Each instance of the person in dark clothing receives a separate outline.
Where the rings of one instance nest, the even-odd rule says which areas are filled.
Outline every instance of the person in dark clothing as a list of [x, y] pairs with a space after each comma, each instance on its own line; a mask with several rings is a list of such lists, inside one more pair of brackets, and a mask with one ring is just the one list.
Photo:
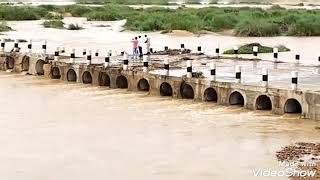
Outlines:
[[139, 57], [142, 58], [143, 56], [143, 51], [142, 47], [143, 41], [140, 35], [138, 41]]

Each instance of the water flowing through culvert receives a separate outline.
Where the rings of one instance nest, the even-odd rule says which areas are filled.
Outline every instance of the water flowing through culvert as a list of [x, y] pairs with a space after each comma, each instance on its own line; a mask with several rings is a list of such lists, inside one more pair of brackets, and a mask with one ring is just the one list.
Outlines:
[[0, 153], [1, 162], [0, 167], [5, 173], [1, 175], [3, 179], [18, 179], [22, 177], [29, 179], [50, 175], [51, 178], [64, 180], [71, 179], [85, 180], [94, 178], [113, 179], [183, 179], [187, 180], [202, 179], [256, 179], [252, 175], [252, 168], [259, 167], [277, 167], [277, 161], [274, 155], [282, 146], [298, 141], [317, 141], [318, 133], [314, 129], [318, 122], [311, 120], [300, 119], [296, 116], [277, 116], [265, 111], [249, 111], [237, 106], [223, 106], [210, 102], [196, 102], [191, 99], [173, 99], [169, 96], [152, 96], [143, 91], [130, 92], [125, 89], [112, 89], [106, 86], [93, 86], [89, 84], [69, 83], [54, 79], [46, 79], [41, 76], [29, 76], [0, 72], [0, 105], [0, 143], [5, 144]]
[[[157, 96], [149, 95], [147, 82], [142, 80], [137, 88], [141, 91], [131, 92], [127, 91], [128, 81], [122, 77], [118, 78], [117, 89], [110, 89], [110, 81], [114, 80], [104, 74], [99, 75], [99, 86], [91, 86], [94, 75], [77, 75], [78, 71], [71, 69], [66, 76], [69, 82], [63, 82], [59, 79], [62, 75], [58, 69], [54, 69], [51, 81], [43, 77], [43, 64], [40, 60], [37, 67], [39, 76], [25, 76], [26, 72], [18, 74], [0, 72], [0, 143], [3, 145], [0, 152], [1, 179], [34, 179], [48, 177], [61, 180], [114, 179], [152, 180], [165, 179], [203, 180], [208, 179], [237, 179], [256, 180], [252, 173], [253, 168], [279, 168], [275, 153], [286, 145], [296, 142], [319, 142], [319, 130], [314, 129], [320, 122], [300, 118], [301, 105], [292, 99], [286, 103], [286, 115], [280, 116], [271, 114], [268, 99], [262, 96], [256, 104], [257, 111], [248, 111], [243, 108], [244, 94], [235, 93], [230, 102], [235, 106], [226, 106], [218, 105], [219, 100], [214, 89], [208, 89], [204, 96], [206, 102], [199, 102], [192, 100], [198, 89], [186, 85], [181, 92], [184, 99], [173, 99], [177, 92], [175, 84], [162, 83]], [[65, 17], [65, 24], [78, 23], [86, 28], [76, 33], [65, 30], [43, 28], [38, 21], [7, 22], [15, 31], [7, 32], [0, 37], [10, 38], [33, 39], [34, 52], [41, 52], [41, 40], [48, 40], [48, 52], [52, 54], [57, 46], [65, 47], [68, 55], [72, 48], [76, 48], [76, 55], [80, 55], [83, 48], [94, 50], [99, 49], [102, 54], [110, 49], [117, 53], [123, 50], [131, 52], [130, 38], [142, 33], [128, 31], [118, 32], [124, 22], [89, 22], [82, 18]], [[160, 50], [167, 44], [170, 48], [179, 48], [182, 40], [188, 48], [195, 50], [201, 42], [205, 53], [213, 53], [218, 42], [222, 51], [240, 44], [258, 42], [264, 45], [273, 46], [284, 44], [293, 50], [288, 53], [279, 53], [279, 60], [292, 61], [296, 50], [301, 52], [301, 63], [306, 64], [318, 63], [317, 56], [319, 37], [264, 37], [260, 38], [234, 37], [223, 35], [183, 36], [167, 35], [156, 32], [147, 34], [151, 37], [153, 49]], [[233, 72], [224, 67], [235, 65], [223, 59], [223, 66], [217, 66], [218, 78], [222, 76], [233, 77]], [[185, 74], [185, 69], [170, 70], [170, 74]], [[262, 54], [263, 59], [272, 60], [272, 54]], [[23, 52], [27, 50], [27, 43], [20, 43]], [[27, 70], [30, 63], [25, 59], [23, 68]], [[200, 65], [201, 61], [194, 61], [195, 71]], [[202, 67], [201, 71], [209, 73], [208, 67]], [[259, 76], [245, 77], [260, 80]], [[7, 48], [12, 48], [13, 43], [8, 43]], [[266, 64], [258, 64], [259, 69]], [[262, 177], [258, 179], [271, 179], [268, 177]], [[270, 80], [279, 78], [274, 75]], [[288, 83], [291, 81], [288, 73]], [[111, 27], [98, 27], [104, 25]], [[276, 179], [288, 179], [280, 177]]]

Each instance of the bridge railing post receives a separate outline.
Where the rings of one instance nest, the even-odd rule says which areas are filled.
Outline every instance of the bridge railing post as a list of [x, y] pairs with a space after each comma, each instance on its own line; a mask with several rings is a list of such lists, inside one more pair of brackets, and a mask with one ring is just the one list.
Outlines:
[[18, 39], [15, 39], [14, 42], [14, 50], [15, 52], [19, 52], [19, 43]]
[[220, 57], [220, 49], [219, 45], [218, 45], [215, 50], [216, 56], [216, 57]]
[[87, 51], [84, 47], [82, 54], [85, 59], [86, 56], [86, 51]]
[[48, 41], [44, 40], [42, 46], [42, 48], [44, 56], [46, 56], [46, 55], [47, 51], [46, 53], [47, 47], [47, 42]]
[[107, 53], [105, 57], [105, 60], [104, 67], [107, 68], [109, 67], [110, 59], [109, 53]]
[[143, 56], [143, 72], [148, 72], [148, 62], [150, 59], [150, 55], [145, 55], [147, 56]]
[[253, 46], [253, 54], [256, 59], [258, 57], [259, 47], [257, 46]]
[[27, 49], [28, 47], [28, 53], [30, 53], [31, 55], [32, 51], [32, 40], [31, 38], [28, 42]]
[[188, 78], [192, 78], [192, 61], [191, 60], [187, 60], [187, 76]]
[[87, 58], [86, 62], [87, 60], [87, 65], [91, 65], [92, 63], [92, 51], [90, 50], [89, 49], [87, 54]]
[[236, 78], [235, 82], [237, 83], [241, 83], [241, 66], [239, 65], [238, 64], [235, 68], [235, 78]]
[[262, 68], [262, 84], [264, 87], [268, 87], [268, 69], [266, 68]]
[[95, 53], [95, 57], [98, 57], [99, 55], [99, 49], [97, 49]]
[[1, 41], [1, 51], [4, 52], [5, 52], [5, 41], [4, 37]]
[[62, 46], [61, 51], [62, 54], [65, 53], [65, 47], [63, 47]]
[[199, 45], [197, 48], [197, 53], [200, 54], [202, 53], [202, 47]]
[[70, 63], [73, 63], [74, 65], [75, 61], [75, 49], [72, 49], [72, 51], [70, 55]]
[[170, 59], [166, 58], [164, 60], [164, 75], [168, 76], [169, 74], [169, 60]]
[[300, 61], [300, 59], [301, 57], [299, 52], [296, 52], [295, 57], [295, 63], [299, 63]]
[[59, 55], [60, 49], [61, 48], [57, 47], [55, 52], [54, 55], [54, 61], [57, 61], [55, 62], [59, 61]]
[[291, 89], [293, 90], [297, 90], [298, 84], [298, 71], [292, 71], [291, 74]]
[[216, 81], [216, 64], [212, 62], [210, 64], [210, 80], [212, 81]]
[[128, 57], [128, 53], [124, 52], [123, 55], [123, 70], [128, 70], [128, 62], [129, 64]]
[[238, 58], [239, 50], [238, 46], [234, 46], [233, 48], [234, 52], [234, 55], [236, 59]]
[[183, 44], [180, 44], [180, 49], [182, 53], [185, 49], [185, 44], [181, 43]]
[[276, 47], [274, 48], [273, 49], [273, 54], [274, 62], [278, 62], [278, 48]]

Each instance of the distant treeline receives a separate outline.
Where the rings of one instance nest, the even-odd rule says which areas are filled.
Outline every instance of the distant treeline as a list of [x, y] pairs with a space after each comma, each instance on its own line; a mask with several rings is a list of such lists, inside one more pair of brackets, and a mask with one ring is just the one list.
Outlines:
[[121, 4], [131, 5], [140, 4], [149, 4], [166, 5], [168, 4], [168, 0], [77, 0], [78, 3], [85, 4], [108, 4], [106, 3]]
[[93, 7], [76, 5], [64, 6], [40, 6], [36, 7], [22, 6], [17, 7], [9, 6], [0, 6], [0, 19], [5, 20], [34, 20], [49, 17], [48, 15], [53, 13], [63, 15], [71, 15], [75, 17], [85, 17], [89, 20], [104, 21], [109, 21], [127, 19], [126, 28], [130, 30], [139, 31], [160, 31], [183, 30], [194, 32], [199, 32], [204, 30], [218, 32], [228, 30], [233, 30], [236, 36], [276, 36], [281, 35], [304, 36], [320, 36], [320, 10], [306, 10], [302, 9], [292, 10], [287, 10], [275, 5], [270, 9], [264, 10], [260, 8], [251, 8], [247, 7], [239, 8], [227, 8], [209, 7], [200, 9], [186, 8], [180, 8], [175, 10], [164, 8], [133, 9], [127, 6], [111, 4], [108, 4], [100, 7]]
[[85, 4], [108, 4], [106, 3], [121, 4], [131, 5], [140, 4], [144, 4], [149, 5], [153, 4], [158, 5], [167, 5], [171, 3], [179, 2], [183, 2], [187, 4], [200, 4], [200, 3], [205, 1], [210, 3], [211, 4], [216, 4], [219, 2], [241, 3], [247, 3], [252, 4], [250, 3], [261, 4], [267, 4], [271, 3], [271, 0], [77, 0], [78, 3]]

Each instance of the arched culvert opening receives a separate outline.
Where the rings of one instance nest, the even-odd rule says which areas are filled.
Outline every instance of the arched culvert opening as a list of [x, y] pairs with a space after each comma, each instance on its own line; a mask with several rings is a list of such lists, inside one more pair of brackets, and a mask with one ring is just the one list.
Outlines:
[[295, 99], [288, 99], [285, 104], [284, 108], [284, 112], [287, 113], [302, 113], [302, 108], [300, 103]]
[[28, 56], [24, 56], [22, 59], [22, 71], [28, 71], [29, 69], [30, 57]]
[[170, 84], [166, 82], [163, 82], [160, 86], [160, 95], [163, 96], [172, 96], [173, 94], [172, 88]]
[[14, 58], [10, 56], [7, 56], [6, 59], [6, 63], [7, 69], [13, 69], [14, 67], [15, 61], [14, 63]]
[[100, 72], [99, 75], [99, 85], [102, 86], [110, 86], [110, 78], [106, 73], [102, 72]]
[[206, 89], [204, 93], [204, 97], [205, 101], [212, 102], [217, 102], [218, 99], [216, 90], [213, 88], [210, 88]]
[[183, 83], [180, 88], [180, 92], [183, 99], [193, 99], [194, 97], [194, 92], [192, 86], [188, 84]]
[[256, 110], [271, 110], [272, 108], [272, 104], [271, 100], [268, 96], [264, 95], [262, 95], [258, 97], [256, 101]]
[[67, 73], [67, 80], [70, 81], [75, 81], [73, 82], [77, 81], [77, 77], [76, 73], [73, 69], [69, 69]]
[[149, 91], [150, 87], [149, 82], [145, 79], [140, 79], [138, 83], [138, 90], [141, 91]]
[[39, 75], [44, 75], [44, 68], [43, 67], [45, 63], [43, 60], [38, 60], [36, 63], [36, 65], [35, 70], [36, 68], [36, 73]]
[[90, 72], [86, 71], [83, 73], [82, 79], [84, 84], [91, 84], [92, 82], [92, 77]]
[[123, 89], [128, 88], [128, 84], [127, 79], [126, 77], [121, 75], [122, 76], [118, 76], [116, 80], [116, 84], [117, 88], [119, 88]]
[[229, 98], [229, 104], [232, 105], [239, 105], [243, 106], [244, 104], [244, 98], [240, 92], [234, 91], [236, 92], [231, 93], [230, 97]]
[[52, 70], [51, 74], [52, 73], [51, 75], [53, 76], [51, 76], [53, 80], [54, 79], [60, 79], [61, 75], [60, 76], [60, 71], [58, 67], [53, 67]]

